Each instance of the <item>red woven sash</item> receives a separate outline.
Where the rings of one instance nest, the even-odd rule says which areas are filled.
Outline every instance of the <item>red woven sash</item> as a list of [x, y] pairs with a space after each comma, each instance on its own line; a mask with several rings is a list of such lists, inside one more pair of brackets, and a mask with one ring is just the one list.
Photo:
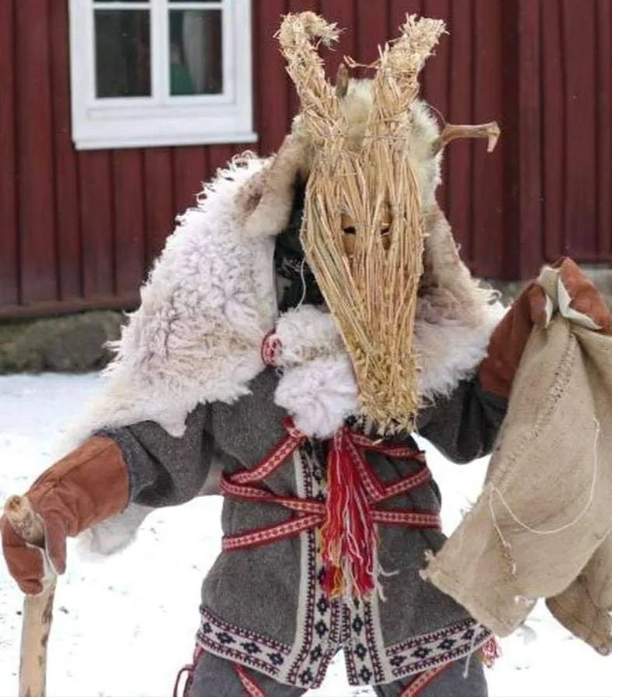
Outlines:
[[[292, 517], [276, 525], [250, 530], [223, 538], [223, 550], [232, 550], [271, 543], [319, 527], [321, 548], [326, 573], [322, 585], [330, 597], [347, 594], [363, 598], [372, 592], [376, 586], [379, 569], [377, 558], [377, 524], [436, 529], [441, 527], [438, 513], [415, 511], [408, 509], [384, 509], [377, 506], [382, 501], [421, 486], [432, 478], [421, 453], [404, 445], [374, 441], [345, 427], [341, 427], [329, 443], [327, 463], [327, 479], [326, 502], [289, 496], [276, 495], [260, 483], [282, 465], [307, 438], [288, 417], [283, 421], [287, 434], [254, 468], [222, 476], [220, 487], [223, 494], [233, 498], [273, 503], [289, 509]], [[364, 457], [366, 451], [374, 451], [394, 458], [415, 461], [423, 465], [420, 470], [390, 484], [382, 484]]]

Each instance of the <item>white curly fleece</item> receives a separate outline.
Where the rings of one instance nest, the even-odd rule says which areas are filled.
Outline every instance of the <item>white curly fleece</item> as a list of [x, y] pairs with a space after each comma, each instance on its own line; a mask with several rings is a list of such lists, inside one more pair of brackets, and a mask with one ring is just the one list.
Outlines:
[[[352, 365], [331, 315], [312, 306], [302, 306], [281, 315], [274, 335], [282, 344], [275, 363], [284, 370], [275, 395], [275, 402], [287, 410], [304, 433], [323, 439], [332, 436], [348, 417], [358, 413], [359, 407], [357, 386]], [[450, 394], [461, 380], [470, 377], [485, 355], [490, 334], [505, 310], [499, 303], [489, 306], [481, 324], [473, 326], [451, 319], [442, 323], [431, 323], [424, 318], [417, 319], [414, 332], [420, 370], [419, 377], [419, 394], [428, 401]]]
[[[103, 393], [91, 407], [86, 418], [72, 435], [77, 443], [96, 429], [126, 425], [145, 420], [155, 420], [174, 436], [182, 436], [186, 416], [199, 403], [216, 401], [233, 402], [248, 392], [248, 384], [263, 368], [260, 350], [262, 338], [274, 326], [277, 310], [273, 263], [274, 235], [246, 235], [243, 227], [248, 217], [242, 200], [243, 188], [253, 188], [268, 161], [252, 156], [234, 162], [199, 196], [197, 206], [178, 218], [178, 224], [141, 291], [141, 306], [132, 315], [115, 346], [117, 359], [104, 370], [107, 380]], [[290, 203], [283, 203], [289, 214]]]

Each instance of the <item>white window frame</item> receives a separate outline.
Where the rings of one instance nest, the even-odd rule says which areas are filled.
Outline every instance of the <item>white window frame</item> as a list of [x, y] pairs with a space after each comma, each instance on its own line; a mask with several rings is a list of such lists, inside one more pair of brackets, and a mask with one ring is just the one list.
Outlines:
[[[222, 143], [249, 143], [258, 140], [253, 128], [253, 96], [251, 69], [251, 0], [220, 0], [216, 2], [169, 2], [165, 0], [153, 0], [141, 2], [95, 2], [91, 0], [70, 0], [70, 33], [72, 124], [73, 141], [77, 150], [134, 147], [190, 145]], [[151, 64], [151, 97], [96, 98], [94, 15], [94, 9], [150, 9]], [[174, 96], [169, 95], [169, 9], [222, 9], [223, 94]]]

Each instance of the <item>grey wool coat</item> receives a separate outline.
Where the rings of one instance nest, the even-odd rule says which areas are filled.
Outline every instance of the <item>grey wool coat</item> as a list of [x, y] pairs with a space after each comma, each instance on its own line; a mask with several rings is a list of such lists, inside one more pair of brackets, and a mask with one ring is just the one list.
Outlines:
[[[261, 672], [281, 682], [305, 688], [320, 686], [331, 657], [343, 647], [351, 685], [388, 683], [465, 656], [488, 640], [491, 632], [475, 622], [459, 604], [419, 577], [427, 549], [437, 553], [446, 538], [437, 530], [379, 525], [379, 561], [388, 575], [383, 577], [383, 600], [374, 592], [370, 600], [348, 603], [341, 599], [329, 600], [320, 588], [321, 559], [315, 529], [264, 545], [222, 552], [204, 580], [202, 591], [202, 621], [197, 640], [207, 651]], [[174, 439], [155, 422], [146, 422], [103, 432], [119, 443], [129, 468], [131, 501], [156, 508], [183, 503], [197, 495], [214, 467], [228, 474], [256, 465], [286, 433], [281, 423], [286, 413], [272, 400], [278, 381], [277, 371], [268, 367], [251, 384], [251, 393], [232, 405], [217, 402], [198, 406], [189, 416], [184, 436]], [[505, 412], [505, 401], [482, 390], [476, 378], [461, 381], [454, 392], [420, 413], [418, 430], [454, 462], [467, 462], [490, 451]], [[283, 496], [324, 497], [326, 442], [312, 438], [300, 447], [263, 483], [272, 493]], [[224, 537], [286, 521], [290, 512], [280, 505], [225, 498], [222, 519]], [[387, 500], [384, 507], [439, 512], [440, 493], [433, 479], [421, 487]], [[418, 471], [420, 464], [369, 453], [370, 467], [384, 484]], [[401, 436], [407, 446], [414, 446], [413, 437]]]

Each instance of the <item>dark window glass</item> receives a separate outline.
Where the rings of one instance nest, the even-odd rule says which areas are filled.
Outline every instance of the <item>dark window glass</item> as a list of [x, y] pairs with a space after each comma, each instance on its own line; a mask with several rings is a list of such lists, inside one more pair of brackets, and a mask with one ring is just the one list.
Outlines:
[[151, 92], [150, 63], [150, 12], [146, 10], [95, 10], [96, 70], [96, 93], [98, 98], [115, 97], [127, 97], [150, 96]]
[[222, 92], [223, 85], [222, 72], [222, 25], [221, 10], [173, 10], [169, 12], [170, 50], [170, 91], [173, 96], [201, 94], [218, 94]]

